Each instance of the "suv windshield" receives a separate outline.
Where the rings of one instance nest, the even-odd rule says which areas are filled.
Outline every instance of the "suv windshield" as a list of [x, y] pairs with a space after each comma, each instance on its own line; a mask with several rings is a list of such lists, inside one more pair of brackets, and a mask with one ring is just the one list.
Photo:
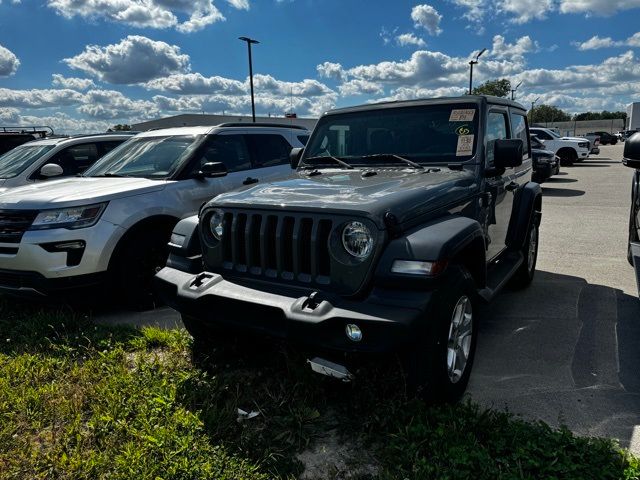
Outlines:
[[[303, 166], [306, 158], [313, 159], [313, 167], [322, 164], [322, 157], [334, 157], [353, 165], [386, 164], [403, 166], [390, 155], [398, 156], [420, 163], [448, 163], [468, 160], [474, 155], [477, 143], [478, 131], [477, 127], [479, 114], [477, 104], [440, 104], [393, 108], [328, 115], [320, 120], [304, 152]], [[326, 166], [334, 166], [338, 163], [327, 158]]]
[[548, 134], [549, 132], [553, 137], [557, 138], [561, 138], [561, 137], [558, 133], [553, 130], [548, 130]]
[[160, 136], [133, 138], [111, 151], [85, 172], [83, 176], [93, 177], [108, 176], [136, 177], [161, 179], [170, 177], [201, 142], [203, 135], [182, 135], [180, 136]]
[[0, 178], [5, 179], [15, 177], [21, 173], [46, 153], [54, 147], [54, 145], [23, 145], [13, 149], [0, 156]]

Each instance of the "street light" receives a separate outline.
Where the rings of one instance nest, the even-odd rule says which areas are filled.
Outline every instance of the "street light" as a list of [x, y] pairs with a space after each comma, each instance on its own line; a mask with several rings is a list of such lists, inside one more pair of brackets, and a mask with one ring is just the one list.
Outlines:
[[487, 49], [485, 48], [482, 50], [476, 55], [475, 60], [471, 60], [469, 63], [470, 67], [470, 72], [469, 91], [469, 95], [473, 94], [472, 93], [473, 72], [473, 66], [478, 63], [478, 61], [480, 57]]
[[531, 103], [531, 123], [533, 126], [534, 122], [534, 108], [535, 104], [539, 101], [540, 97], [538, 97], [533, 101]]
[[512, 98], [512, 100], [515, 100], [515, 93], [522, 84], [523, 83], [522, 81], [515, 87], [516, 88], [511, 90]]
[[252, 49], [251, 45], [261, 43], [254, 39], [247, 37], [239, 37], [239, 40], [246, 42], [248, 47], [249, 68], [250, 82], [251, 97], [252, 113], [252, 118], [254, 124], [255, 122], [255, 113], [254, 90], [253, 81], [252, 58]]

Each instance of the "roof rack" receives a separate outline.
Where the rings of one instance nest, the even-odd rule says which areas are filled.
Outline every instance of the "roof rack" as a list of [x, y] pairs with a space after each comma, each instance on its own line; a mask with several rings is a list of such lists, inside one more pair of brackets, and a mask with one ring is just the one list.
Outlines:
[[42, 137], [54, 135], [54, 131], [52, 127], [48, 126], [0, 126], [0, 133], [36, 134]]
[[285, 128], [307, 130], [307, 128], [299, 125], [285, 124], [274, 123], [264, 122], [233, 122], [229, 123], [223, 123], [216, 126], [221, 127], [264, 127]]
[[120, 131], [102, 132], [86, 134], [81, 134], [73, 135], [69, 136], [72, 138], [76, 138], [91, 137], [101, 135], [99, 136], [106, 135], [106, 136], [113, 135], [130, 135], [132, 136], [137, 134], [141, 132], [137, 131], [132, 131], [128, 130], [130, 131]]

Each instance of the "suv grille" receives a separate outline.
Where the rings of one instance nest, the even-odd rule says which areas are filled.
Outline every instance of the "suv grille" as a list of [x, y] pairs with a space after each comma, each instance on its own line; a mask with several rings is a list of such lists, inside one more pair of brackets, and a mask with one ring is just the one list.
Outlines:
[[230, 270], [286, 280], [308, 283], [330, 284], [330, 263], [328, 241], [334, 222], [329, 219], [319, 219], [302, 215], [280, 214], [266, 214], [250, 212], [226, 212], [224, 219], [224, 234], [222, 240], [222, 252], [223, 268]]
[[37, 215], [38, 211], [20, 210], [0, 210], [0, 242], [11, 243], [20, 243], [20, 242], [25, 231], [31, 226]]

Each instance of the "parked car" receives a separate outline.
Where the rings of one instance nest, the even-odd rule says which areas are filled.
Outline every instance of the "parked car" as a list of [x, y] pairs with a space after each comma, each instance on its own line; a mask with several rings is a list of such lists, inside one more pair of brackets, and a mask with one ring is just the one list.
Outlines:
[[400, 352], [411, 385], [433, 398], [455, 401], [464, 392], [471, 372], [478, 332], [477, 300], [491, 301], [507, 282], [523, 287], [531, 282], [535, 272], [542, 196], [539, 184], [527, 181], [532, 168], [526, 112], [517, 102], [494, 97], [468, 96], [453, 98], [383, 103], [331, 111], [321, 117], [305, 149], [293, 149], [290, 160], [297, 169], [293, 178], [220, 195], [206, 204], [197, 220], [186, 219], [175, 227], [168, 265], [156, 275], [160, 297], [177, 309], [199, 348], [212, 348], [217, 334], [236, 332], [244, 338], [255, 334], [303, 344], [316, 355], [309, 361], [314, 371], [347, 380], [352, 377], [345, 353], [366, 355], [377, 352]]
[[546, 150], [544, 145], [538, 140], [536, 136], [531, 136], [531, 142], [533, 166], [533, 170], [532, 181], [542, 184], [552, 176], [559, 174], [560, 164], [560, 160], [553, 151]]
[[586, 138], [576, 137], [562, 137], [557, 133], [550, 129], [537, 127], [533, 127], [529, 130], [543, 143], [547, 149], [554, 152], [561, 160], [561, 165], [571, 165], [577, 161], [581, 161], [589, 157], [591, 147], [589, 142]]
[[624, 130], [626, 131], [622, 132], [623, 137], [622, 141], [626, 141], [628, 139], [638, 131], [636, 130]]
[[623, 162], [626, 166], [634, 169], [633, 177], [632, 181], [628, 244], [628, 259], [630, 264], [635, 267], [639, 291], [640, 294], [640, 133], [636, 133], [627, 140], [624, 147], [624, 155]]
[[23, 144], [11, 150], [0, 156], [0, 193], [10, 188], [31, 184], [39, 181], [72, 176], [82, 173], [104, 155], [125, 141], [131, 138], [132, 134], [123, 133], [108, 134], [82, 135], [71, 137], [58, 137], [32, 141]]
[[584, 136], [590, 143], [591, 147], [590, 154], [596, 155], [600, 154], [600, 147], [599, 149], [600, 142], [600, 138], [597, 134], [589, 133]]
[[151, 282], [154, 274], [166, 261], [166, 246], [174, 226], [181, 218], [192, 215], [207, 201], [218, 194], [228, 190], [280, 178], [290, 173], [289, 154], [292, 147], [302, 146], [296, 136], [308, 134], [306, 129], [259, 124], [237, 126], [171, 128], [141, 133], [110, 152], [81, 176], [13, 190], [0, 196], [0, 291], [25, 296], [42, 296], [68, 293], [75, 294], [74, 289], [107, 284], [119, 293], [121, 299], [133, 305], [151, 306]]
[[33, 140], [47, 137], [54, 134], [53, 128], [46, 126], [41, 127], [9, 126], [0, 126], [0, 155], [20, 145]]
[[613, 145], [617, 144], [618, 140], [617, 136], [613, 134], [603, 131], [599, 131], [591, 133], [600, 137], [600, 143], [603, 145], [609, 145], [607, 144]]

